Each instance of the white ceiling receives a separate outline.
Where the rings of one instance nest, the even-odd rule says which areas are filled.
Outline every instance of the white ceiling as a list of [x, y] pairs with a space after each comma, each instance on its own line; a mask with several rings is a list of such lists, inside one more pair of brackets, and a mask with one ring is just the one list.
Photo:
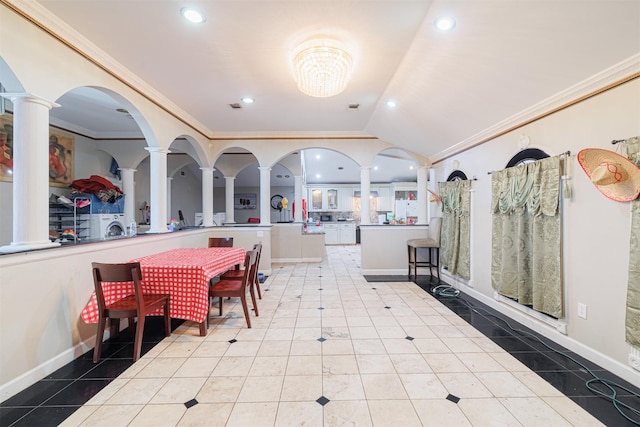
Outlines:
[[[173, 0], [39, 0], [41, 4], [141, 78], [161, 92], [209, 129], [212, 136], [243, 135], [312, 134], [373, 135], [403, 148], [435, 159], [446, 149], [635, 54], [640, 53], [640, 0], [473, 0], [443, 1], [415, 0], [253, 0], [194, 0], [187, 3]], [[290, 52], [301, 42], [317, 34], [329, 34], [350, 46], [356, 64], [348, 89], [336, 96], [322, 99], [308, 97], [297, 90], [290, 67]], [[95, 114], [83, 104], [87, 93], [69, 93], [58, 101], [64, 107], [53, 110], [58, 120], [81, 125], [93, 136], [129, 134], [137, 129], [133, 120], [112, 112], [115, 106], [102, 102], [105, 110]], [[179, 9], [186, 4], [200, 8], [208, 18], [204, 24], [191, 25], [180, 16]], [[452, 33], [437, 33], [432, 24], [436, 17], [445, 14], [453, 16], [458, 24]], [[253, 96], [257, 101], [238, 110], [229, 107], [243, 96]], [[384, 104], [387, 99], [396, 99], [399, 107], [390, 111]], [[360, 104], [358, 111], [348, 111], [348, 104]], [[331, 167], [347, 160], [339, 159]]]

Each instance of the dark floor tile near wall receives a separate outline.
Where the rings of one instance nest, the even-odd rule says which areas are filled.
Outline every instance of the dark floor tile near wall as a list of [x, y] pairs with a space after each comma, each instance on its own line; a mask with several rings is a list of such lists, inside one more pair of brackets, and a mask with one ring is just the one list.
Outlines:
[[[101, 359], [98, 363], [93, 363], [93, 350], [88, 352], [63, 367], [52, 373], [42, 380], [0, 404], [0, 427], [13, 427], [56, 426], [63, 421], [133, 364], [133, 337], [125, 329], [119, 336], [104, 342]], [[163, 319], [159, 317], [150, 317], [146, 321], [141, 354], [145, 354], [164, 338], [164, 326]], [[172, 331], [184, 322], [180, 319], [172, 321]]]
[[[415, 283], [420, 287], [436, 297], [445, 305], [488, 337], [494, 342], [559, 390], [607, 426], [632, 426], [640, 424], [640, 416], [633, 414], [630, 410], [622, 408], [623, 412], [638, 424], [628, 420], [617, 410], [611, 400], [595, 393], [587, 387], [587, 382], [597, 377], [625, 387], [627, 390], [616, 387], [617, 399], [640, 412], [640, 390], [627, 382], [592, 362], [572, 352], [539, 334], [508, 318], [493, 309], [463, 293], [456, 297], [440, 296], [432, 292], [433, 287], [441, 283], [436, 278], [428, 276], [419, 276]], [[590, 385], [606, 395], [612, 395], [611, 390], [594, 380]], [[543, 343], [531, 337], [539, 338]], [[407, 276], [396, 276], [400, 278]]]

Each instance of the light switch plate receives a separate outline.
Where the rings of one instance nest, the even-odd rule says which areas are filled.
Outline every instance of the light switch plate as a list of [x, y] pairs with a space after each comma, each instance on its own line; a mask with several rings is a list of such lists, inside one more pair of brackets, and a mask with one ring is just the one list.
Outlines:
[[587, 305], [583, 303], [578, 303], [578, 308], [577, 313], [578, 317], [582, 318], [583, 319], [587, 319]]

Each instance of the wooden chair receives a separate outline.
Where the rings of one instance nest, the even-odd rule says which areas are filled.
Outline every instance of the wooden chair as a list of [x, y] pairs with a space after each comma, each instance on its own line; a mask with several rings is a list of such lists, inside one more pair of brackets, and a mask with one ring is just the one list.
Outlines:
[[[253, 250], [257, 250], [258, 254], [257, 253], [256, 268], [255, 275], [252, 281], [252, 286], [254, 286], [257, 291], [258, 297], [260, 299], [262, 299], [260, 287], [258, 277], [259, 264], [261, 255], [262, 247], [262, 243], [258, 243], [253, 245]], [[225, 273], [222, 276], [223, 279], [233, 279], [240, 280], [243, 276], [243, 270], [230, 270]]]
[[208, 247], [233, 247], [233, 237], [210, 237], [208, 240]]
[[257, 275], [257, 250], [246, 251], [244, 266], [241, 279], [228, 279], [222, 278], [216, 283], [211, 286], [209, 290], [209, 294], [210, 298], [219, 298], [219, 315], [223, 316], [223, 297], [238, 297], [240, 298], [248, 328], [251, 328], [251, 324], [246, 299], [247, 286], [249, 288], [256, 316], [259, 315], [252, 283], [253, 277]]
[[[164, 308], [165, 334], [169, 337], [171, 333], [170, 314], [170, 294], [143, 294], [140, 283], [142, 279], [140, 264], [136, 263], [113, 264], [97, 263], [92, 263], [95, 291], [99, 313], [98, 328], [93, 360], [96, 364], [100, 359], [103, 339], [107, 318], [112, 319], [112, 330], [116, 336], [118, 334], [120, 318], [128, 318], [130, 329], [134, 328], [134, 318], [138, 319], [135, 334], [133, 362], [137, 361], [140, 357], [145, 318], [148, 314], [160, 308]], [[102, 286], [103, 282], [134, 282], [134, 294], [125, 297], [110, 304], [106, 304]]]

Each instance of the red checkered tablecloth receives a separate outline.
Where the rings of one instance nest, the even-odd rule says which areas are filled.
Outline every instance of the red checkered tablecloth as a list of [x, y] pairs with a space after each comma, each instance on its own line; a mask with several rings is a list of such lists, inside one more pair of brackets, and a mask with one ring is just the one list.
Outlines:
[[[140, 262], [143, 277], [142, 286], [144, 293], [166, 293], [171, 295], [170, 306], [170, 314], [172, 318], [191, 320], [199, 323], [204, 322], [208, 314], [209, 305], [208, 292], [210, 279], [227, 271], [236, 265], [244, 263], [245, 251], [241, 248], [180, 248], [131, 260], [130, 262]], [[107, 305], [134, 292], [133, 283], [105, 283], [103, 287]], [[81, 317], [85, 323], [96, 323], [98, 319], [98, 312], [95, 292], [93, 292], [89, 302], [82, 312]], [[162, 315], [162, 309], [160, 309], [152, 315]]]

